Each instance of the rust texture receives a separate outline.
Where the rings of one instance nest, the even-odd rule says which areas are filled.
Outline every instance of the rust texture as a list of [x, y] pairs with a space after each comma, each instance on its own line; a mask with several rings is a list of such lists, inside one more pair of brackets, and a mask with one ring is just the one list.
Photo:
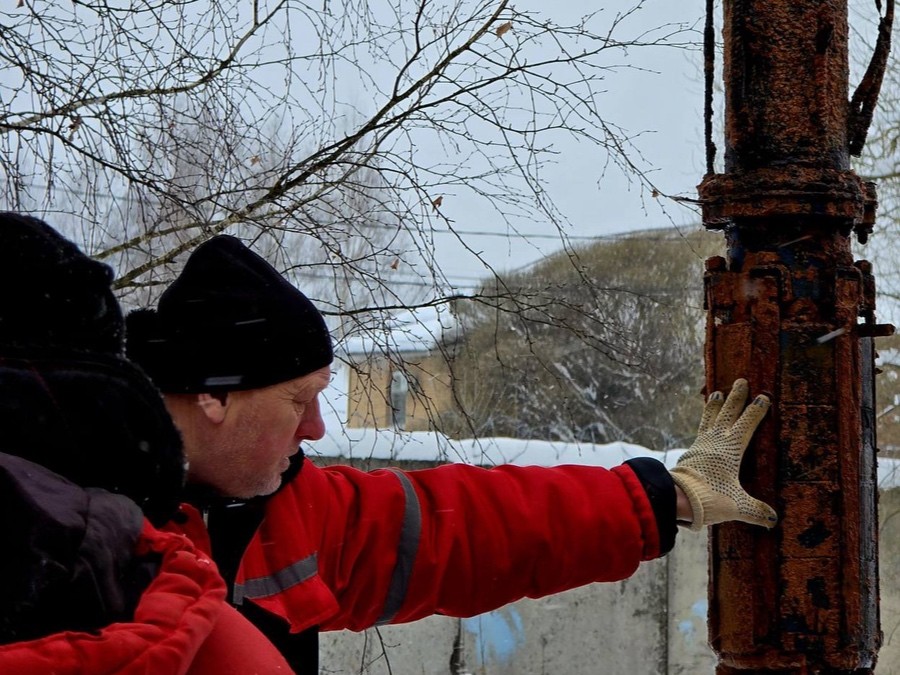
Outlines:
[[798, 2], [783, 0], [725, 0], [724, 5], [724, 71], [731, 84], [726, 88], [725, 141], [726, 172], [731, 173], [755, 168], [793, 165], [845, 170], [850, 168], [847, 137], [849, 73], [847, 53], [848, 29], [846, 0], [802, 0]]
[[708, 390], [726, 390], [736, 377], [748, 377], [753, 393], [768, 392], [774, 404], [755, 437], [741, 470], [749, 492], [775, 506], [781, 519], [772, 531], [735, 522], [715, 527], [710, 532], [710, 642], [718, 657], [717, 674], [872, 674], [882, 638], [879, 621], [874, 413], [873, 338], [893, 329], [875, 324], [875, 287], [870, 263], [853, 261], [849, 240], [854, 232], [863, 240], [872, 229], [876, 203], [874, 185], [863, 183], [849, 168], [847, 3], [831, 0], [724, 0], [725, 174], [708, 174], [699, 187], [705, 226], [725, 231], [728, 257], [709, 259], [705, 276], [707, 319], [706, 365]]

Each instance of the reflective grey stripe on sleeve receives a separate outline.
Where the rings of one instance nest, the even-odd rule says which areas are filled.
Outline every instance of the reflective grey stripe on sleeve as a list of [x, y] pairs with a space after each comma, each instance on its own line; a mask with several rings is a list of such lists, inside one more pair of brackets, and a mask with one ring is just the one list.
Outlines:
[[410, 480], [402, 471], [392, 470], [395, 475], [401, 483], [405, 494], [405, 504], [404, 517], [398, 545], [397, 558], [382, 615], [377, 621], [378, 625], [390, 623], [402, 606], [406, 598], [410, 579], [417, 554], [421, 535], [421, 511], [418, 497]]
[[313, 577], [317, 574], [317, 554], [308, 557], [294, 563], [271, 575], [246, 580], [243, 584], [234, 584], [233, 599], [234, 604], [239, 605], [243, 603], [244, 598], [255, 598], [271, 596], [276, 594]]

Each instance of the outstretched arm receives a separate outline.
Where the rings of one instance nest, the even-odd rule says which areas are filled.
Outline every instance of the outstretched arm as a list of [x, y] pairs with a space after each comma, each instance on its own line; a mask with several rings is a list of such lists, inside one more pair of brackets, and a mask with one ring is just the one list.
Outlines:
[[[297, 478], [268, 502], [266, 518], [244, 558], [238, 586], [244, 597], [289, 620], [299, 631], [311, 617], [325, 629], [348, 628], [358, 630], [378, 624], [408, 621], [437, 613], [464, 617], [491, 610], [525, 596], [538, 597], [597, 581], [613, 581], [631, 576], [642, 561], [664, 555], [674, 542], [676, 491], [664, 465], [647, 457], [612, 469], [580, 466], [536, 467], [502, 466], [488, 469], [456, 464], [418, 471], [381, 470], [368, 473], [345, 467], [305, 466]], [[665, 512], [670, 531], [663, 548], [657, 526], [658, 514]]]
[[266, 517], [244, 558], [236, 589], [246, 598], [290, 621], [295, 631], [316, 623], [326, 629], [363, 629], [377, 624], [409, 621], [433, 614], [468, 616], [494, 609], [524, 596], [539, 597], [597, 581], [620, 580], [633, 574], [640, 562], [666, 554], [674, 543], [677, 516], [695, 528], [733, 518], [764, 524], [774, 523], [775, 513], [743, 492], [736, 477], [742, 455], [769, 402], [763, 396], [740, 415], [747, 392], [746, 381], [738, 381], [726, 403], [719, 393], [710, 397], [696, 442], [670, 473], [654, 458], [637, 458], [611, 470], [584, 466], [533, 467], [501, 466], [489, 469], [457, 464], [418, 471], [382, 470], [367, 473], [344, 466], [320, 468], [307, 464], [298, 477], [268, 501]]

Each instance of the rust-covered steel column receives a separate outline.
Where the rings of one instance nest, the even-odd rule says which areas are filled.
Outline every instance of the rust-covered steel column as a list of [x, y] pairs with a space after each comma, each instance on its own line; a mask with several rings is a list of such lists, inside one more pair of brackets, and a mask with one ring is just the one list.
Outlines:
[[767, 392], [774, 401], [748, 452], [741, 475], [749, 492], [773, 505], [781, 520], [771, 532], [737, 522], [712, 528], [710, 538], [709, 632], [720, 675], [755, 673], [872, 673], [880, 644], [872, 337], [889, 329], [874, 325], [874, 284], [869, 263], [853, 261], [849, 237], [871, 232], [875, 205], [874, 185], [864, 184], [850, 168], [849, 139], [847, 0], [724, 0], [725, 174], [708, 174], [699, 187], [705, 226], [725, 231], [728, 258], [709, 259], [705, 278], [708, 315], [706, 361], [708, 390], [726, 390], [736, 377], [748, 377], [752, 394]]

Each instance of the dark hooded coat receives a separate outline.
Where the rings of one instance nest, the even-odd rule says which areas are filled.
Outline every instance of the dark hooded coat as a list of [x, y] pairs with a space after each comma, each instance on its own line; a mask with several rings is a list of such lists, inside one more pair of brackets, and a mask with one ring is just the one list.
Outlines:
[[0, 477], [0, 525], [5, 543], [0, 568], [0, 673], [121, 675], [135, 673], [198, 674], [291, 673], [283, 658], [259, 632], [224, 601], [225, 585], [214, 562], [185, 536], [155, 529], [176, 514], [186, 474], [181, 442], [159, 394], [140, 369], [122, 357], [124, 322], [112, 292], [110, 268], [91, 260], [43, 222], [16, 214], [0, 214], [0, 247], [5, 259], [0, 268]]

